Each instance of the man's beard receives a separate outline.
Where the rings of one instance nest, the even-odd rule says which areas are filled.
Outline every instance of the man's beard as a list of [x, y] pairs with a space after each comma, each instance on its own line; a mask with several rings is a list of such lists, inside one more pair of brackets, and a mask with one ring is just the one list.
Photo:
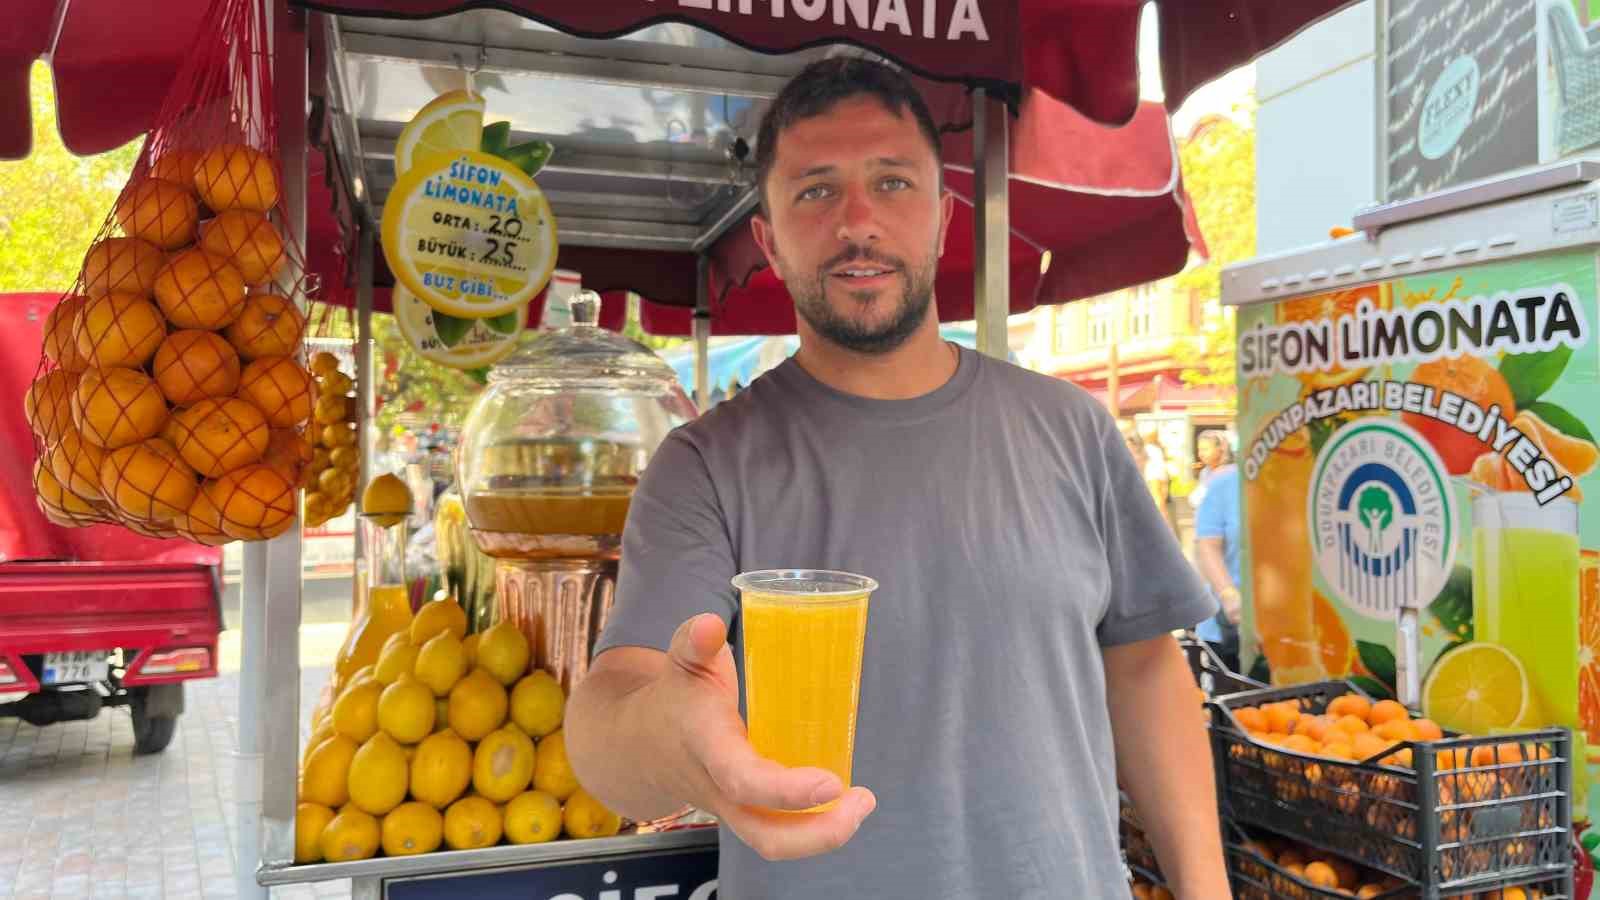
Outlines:
[[[937, 256], [933, 255], [920, 266], [913, 268], [899, 258], [878, 253], [852, 244], [848, 249], [819, 266], [813, 279], [786, 278], [787, 285], [794, 300], [797, 314], [819, 335], [842, 348], [859, 353], [877, 355], [896, 350], [916, 331], [925, 318], [932, 299]], [[850, 262], [875, 262], [895, 269], [902, 288], [901, 302], [888, 320], [875, 327], [863, 324], [837, 312], [828, 304], [827, 289], [831, 271]], [[882, 299], [883, 291], [849, 292], [849, 300], [863, 305]]]

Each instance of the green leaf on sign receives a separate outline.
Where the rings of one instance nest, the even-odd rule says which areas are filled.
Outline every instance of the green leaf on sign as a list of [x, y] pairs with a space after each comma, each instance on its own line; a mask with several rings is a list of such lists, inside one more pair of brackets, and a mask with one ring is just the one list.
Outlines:
[[431, 314], [435, 331], [443, 344], [447, 347], [455, 347], [469, 332], [473, 324], [472, 320], [452, 316], [435, 310]]
[[492, 330], [503, 335], [511, 335], [515, 333], [523, 310], [518, 309], [485, 320], [486, 325]]
[[1573, 352], [1571, 348], [1563, 345], [1547, 352], [1522, 354], [1508, 354], [1501, 363], [1499, 369], [1512, 391], [1516, 407], [1521, 410], [1527, 408], [1554, 385], [1563, 372]]
[[1392, 699], [1394, 695], [1389, 687], [1367, 676], [1353, 675], [1347, 679], [1361, 690], [1376, 699]]
[[1393, 695], [1396, 676], [1396, 663], [1392, 652], [1384, 645], [1363, 641], [1357, 641], [1357, 648], [1362, 665], [1374, 678], [1385, 686], [1389, 694]]
[[1584, 440], [1596, 444], [1594, 436], [1587, 426], [1573, 414], [1563, 407], [1544, 401], [1540, 401], [1518, 408], [1531, 412], [1567, 436]]
[[509, 138], [511, 131], [511, 123], [506, 121], [491, 123], [483, 128], [480, 144], [480, 149], [484, 152], [496, 156], [503, 157], [509, 145]]
[[1453, 569], [1448, 581], [1428, 607], [1428, 614], [1436, 620], [1441, 630], [1453, 641], [1470, 641], [1474, 638], [1471, 570], [1467, 566], [1457, 565]]
[[547, 164], [553, 155], [554, 147], [549, 141], [535, 140], [509, 147], [500, 155], [532, 177]]
[[1309, 442], [1313, 456], [1319, 454], [1323, 446], [1332, 434], [1348, 420], [1343, 415], [1324, 419], [1318, 419], [1311, 422], [1307, 425]]

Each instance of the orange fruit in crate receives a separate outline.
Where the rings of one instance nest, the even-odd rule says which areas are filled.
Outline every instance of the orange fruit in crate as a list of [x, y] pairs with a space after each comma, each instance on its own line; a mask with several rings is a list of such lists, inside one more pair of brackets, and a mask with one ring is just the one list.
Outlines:
[[301, 426], [311, 415], [315, 394], [311, 375], [292, 358], [284, 356], [271, 356], [254, 360], [243, 370], [238, 395], [249, 400], [259, 408], [273, 427], [286, 428]]
[[1366, 718], [1370, 725], [1375, 726], [1387, 723], [1396, 722], [1404, 723], [1409, 721], [1409, 711], [1401, 704], [1393, 700], [1383, 699], [1372, 704]]
[[[1513, 415], [1514, 397], [1508, 383], [1496, 368], [1478, 356], [1464, 355], [1417, 364], [1410, 377], [1410, 381], [1452, 393], [1486, 410], [1497, 405], [1501, 415], [1509, 419]], [[1466, 474], [1478, 456], [1493, 447], [1476, 437], [1436, 418], [1406, 411], [1401, 419], [1429, 440], [1452, 475]]]
[[247, 401], [235, 397], [204, 400], [174, 415], [166, 431], [168, 438], [188, 464], [205, 477], [214, 478], [261, 460], [270, 444], [270, 435], [266, 419], [260, 411]]
[[222, 531], [230, 536], [244, 540], [259, 540], [275, 537], [288, 529], [293, 524], [296, 511], [295, 487], [275, 468], [263, 464], [255, 464], [231, 471], [203, 486], [220, 513]]
[[196, 167], [193, 184], [208, 207], [220, 213], [228, 210], [241, 209], [266, 212], [276, 204], [279, 196], [279, 184], [272, 160], [258, 150], [241, 144], [227, 144], [205, 151]]
[[1300, 714], [1296, 705], [1291, 702], [1287, 704], [1274, 704], [1264, 708], [1270, 730], [1275, 733], [1286, 735], [1291, 732]]
[[126, 368], [89, 369], [80, 377], [72, 399], [72, 419], [86, 440], [107, 449], [116, 449], [143, 441], [160, 433], [168, 418], [168, 408], [158, 385], [149, 376], [138, 370]]
[[284, 297], [274, 294], [257, 294], [247, 297], [243, 313], [226, 331], [226, 337], [244, 359], [251, 360], [267, 356], [292, 356], [297, 353], [306, 325], [306, 319], [296, 306]]
[[1412, 719], [1410, 724], [1414, 735], [1413, 740], [1426, 741], [1441, 740], [1444, 735], [1439, 725], [1430, 719], [1422, 718]]
[[139, 368], [149, 361], [166, 336], [166, 322], [154, 304], [139, 294], [115, 292], [95, 298], [86, 303], [78, 313], [73, 330], [74, 340], [78, 353], [89, 365], [103, 368], [116, 367]]
[[34, 381], [24, 396], [24, 407], [25, 417], [36, 437], [47, 444], [52, 444], [60, 439], [64, 430], [72, 425], [72, 400], [81, 379], [80, 374], [58, 369], [47, 373]]
[[147, 241], [162, 249], [173, 250], [193, 242], [199, 217], [198, 205], [193, 193], [183, 185], [157, 178], [146, 178], [120, 197], [115, 208], [115, 216], [126, 235]]
[[229, 260], [242, 274], [248, 285], [260, 285], [279, 273], [288, 260], [281, 236], [263, 213], [242, 209], [224, 211], [201, 228], [200, 248]]
[[72, 527], [105, 521], [104, 511], [90, 500], [67, 489], [55, 476], [43, 460], [35, 460], [33, 475], [35, 491], [41, 507], [54, 524]]
[[51, 472], [68, 490], [91, 501], [102, 499], [104, 495], [100, 483], [100, 470], [106, 451], [83, 439], [80, 433], [74, 428], [65, 428], [60, 440], [48, 451], [47, 462]]
[[150, 171], [150, 177], [164, 180], [187, 186], [192, 184], [195, 170], [202, 154], [200, 150], [169, 150], [153, 162]]
[[101, 485], [107, 499], [120, 513], [147, 523], [169, 522], [189, 510], [199, 486], [199, 477], [168, 442], [158, 437], [111, 451], [106, 455], [101, 467]]
[[151, 296], [154, 290], [155, 278], [167, 260], [162, 250], [148, 241], [130, 237], [115, 237], [101, 240], [92, 245], [85, 257], [82, 272], [82, 277], [86, 293], [92, 297], [119, 291]]
[[298, 486], [305, 487], [305, 478], [312, 460], [312, 448], [304, 436], [291, 429], [271, 429], [269, 442], [262, 459], [264, 463], [275, 468], [289, 480]]
[[168, 335], [155, 354], [152, 372], [168, 401], [177, 406], [189, 406], [209, 398], [225, 397], [237, 390], [241, 375], [241, 362], [234, 348], [215, 332], [187, 328]]
[[88, 301], [86, 297], [67, 294], [51, 310], [44, 323], [43, 349], [46, 356], [60, 367], [68, 371], [81, 372], [90, 365], [78, 350], [74, 332], [77, 316]]
[[189, 508], [185, 513], [174, 518], [173, 525], [180, 535], [191, 541], [210, 546], [220, 546], [235, 540], [223, 531], [221, 513], [203, 487], [197, 493]]
[[176, 327], [211, 330], [221, 329], [236, 320], [244, 309], [245, 285], [242, 274], [224, 258], [197, 248], [191, 248], [173, 256], [157, 275], [154, 287], [156, 298], [167, 317]]
[[1332, 700], [1327, 707], [1327, 713], [1337, 718], [1341, 718], [1345, 716], [1354, 716], [1365, 721], [1370, 713], [1372, 706], [1371, 702], [1359, 695], [1351, 693], [1343, 695]]

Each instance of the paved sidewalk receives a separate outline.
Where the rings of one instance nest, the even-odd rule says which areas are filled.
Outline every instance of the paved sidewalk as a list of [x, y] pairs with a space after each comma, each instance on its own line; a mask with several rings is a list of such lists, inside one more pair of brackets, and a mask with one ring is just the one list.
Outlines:
[[[9, 833], [0, 846], [0, 898], [233, 898], [237, 818], [233, 771], [238, 729], [237, 631], [225, 633], [220, 655], [224, 673], [216, 679], [188, 683], [185, 709], [172, 742], [162, 754], [134, 757], [131, 722], [126, 708], [104, 710], [97, 719], [36, 728], [16, 719], [0, 719], [0, 814]], [[302, 630], [302, 717], [306, 717], [328, 675], [333, 650], [345, 628], [313, 625]], [[348, 881], [273, 889], [272, 898], [348, 898]]]

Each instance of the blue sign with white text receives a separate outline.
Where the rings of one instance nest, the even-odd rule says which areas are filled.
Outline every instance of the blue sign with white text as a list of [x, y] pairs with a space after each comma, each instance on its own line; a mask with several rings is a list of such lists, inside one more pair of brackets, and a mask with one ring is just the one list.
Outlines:
[[463, 896], [481, 900], [717, 900], [718, 850], [714, 847], [680, 851], [664, 851], [586, 861], [568, 861], [518, 869], [458, 875], [430, 876], [410, 880], [385, 879], [384, 896], [390, 900], [454, 900]]

